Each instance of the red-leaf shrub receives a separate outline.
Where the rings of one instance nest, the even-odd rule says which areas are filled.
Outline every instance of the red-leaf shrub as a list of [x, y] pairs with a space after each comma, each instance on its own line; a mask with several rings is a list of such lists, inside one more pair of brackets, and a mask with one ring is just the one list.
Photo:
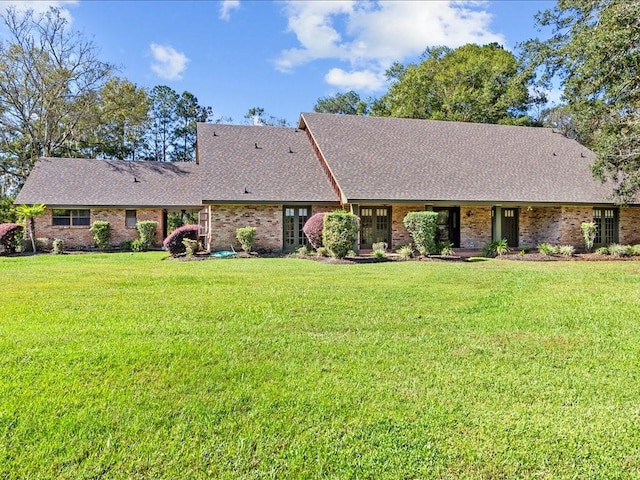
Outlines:
[[0, 226], [0, 245], [6, 253], [14, 253], [16, 249], [17, 241], [17, 237], [22, 234], [23, 226], [15, 223], [2, 223]]
[[163, 247], [173, 256], [175, 256], [187, 252], [182, 240], [187, 239], [198, 240], [199, 226], [190, 224], [189, 225], [185, 225], [174, 230], [163, 242]]
[[326, 212], [321, 212], [313, 215], [309, 218], [303, 227], [303, 231], [313, 248], [317, 250], [319, 248], [323, 246], [322, 240], [323, 222]]

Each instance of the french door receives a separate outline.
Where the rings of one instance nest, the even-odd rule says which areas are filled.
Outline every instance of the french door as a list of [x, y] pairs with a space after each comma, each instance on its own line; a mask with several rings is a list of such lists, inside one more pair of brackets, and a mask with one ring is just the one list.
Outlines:
[[391, 248], [391, 207], [372, 206], [370, 207], [360, 207], [360, 221], [361, 239], [360, 248], [365, 249], [371, 249], [374, 243], [385, 242]]
[[306, 236], [303, 231], [303, 227], [311, 215], [311, 207], [307, 206], [303, 207], [293, 206], [285, 206], [283, 209], [283, 251], [293, 251], [307, 244]]

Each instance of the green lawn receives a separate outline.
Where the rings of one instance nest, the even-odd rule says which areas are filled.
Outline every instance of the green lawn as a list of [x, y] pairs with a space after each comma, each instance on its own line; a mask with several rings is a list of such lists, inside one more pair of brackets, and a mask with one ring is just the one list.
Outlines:
[[193, 262], [162, 261], [163, 253], [0, 258], [0, 479], [111, 478], [470, 478], [640, 478], [640, 262], [516, 262], [497, 260], [473, 263], [399, 262], [363, 265], [333, 265], [293, 259], [239, 259]]

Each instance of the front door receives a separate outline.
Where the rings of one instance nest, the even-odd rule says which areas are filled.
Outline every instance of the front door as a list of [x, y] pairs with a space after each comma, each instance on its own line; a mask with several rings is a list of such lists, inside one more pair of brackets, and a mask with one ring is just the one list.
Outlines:
[[311, 208], [307, 207], [285, 206], [283, 212], [283, 249], [286, 251], [292, 251], [296, 250], [302, 246], [307, 244], [305, 235], [303, 231], [304, 226], [311, 214]]
[[459, 207], [434, 207], [433, 211], [438, 213], [436, 239], [437, 242], [449, 244], [453, 244], [453, 247], [459, 248], [460, 244], [460, 211]]
[[391, 207], [360, 207], [360, 221], [361, 241], [360, 248], [365, 249], [371, 249], [374, 243], [385, 242], [391, 248]]
[[518, 220], [518, 208], [502, 208], [502, 237], [506, 239], [509, 247], [517, 247], [519, 243]]

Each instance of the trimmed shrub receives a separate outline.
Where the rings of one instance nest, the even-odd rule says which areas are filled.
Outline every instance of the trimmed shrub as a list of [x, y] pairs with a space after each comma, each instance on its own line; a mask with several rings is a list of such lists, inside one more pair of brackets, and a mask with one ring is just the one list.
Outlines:
[[636, 244], [631, 247], [631, 255], [634, 256], [640, 256], [640, 244]]
[[372, 244], [372, 248], [373, 252], [380, 251], [383, 253], [386, 253], [388, 246], [389, 245], [385, 242], [377, 242], [379, 243], [374, 243]]
[[106, 221], [98, 220], [94, 221], [90, 228], [97, 246], [101, 249], [105, 249], [109, 247], [111, 235], [111, 230], [110, 223]]
[[133, 240], [125, 240], [121, 242], [120, 241], [119, 248], [122, 251], [132, 251]]
[[64, 240], [60, 239], [61, 238], [57, 238], [53, 240], [52, 245], [52, 254], [57, 254], [55, 255], [63, 254], [64, 250]]
[[590, 252], [593, 248], [597, 232], [597, 226], [595, 222], [581, 222], [581, 230], [583, 238], [583, 242], [585, 247], [586, 252]]
[[453, 256], [455, 255], [455, 251], [453, 249], [453, 243], [446, 243], [440, 246], [439, 247], [440, 251], [440, 255], [445, 256]]
[[305, 223], [303, 227], [303, 231], [309, 242], [314, 249], [318, 249], [323, 246], [322, 239], [323, 232], [324, 218], [327, 213], [325, 212], [322, 212], [312, 215]]
[[141, 252], [146, 251], [146, 249], [141, 239], [139, 238], [132, 240], [130, 246], [132, 252]]
[[601, 247], [600, 247], [595, 250], [595, 254], [600, 255], [609, 255], [609, 250], [607, 247], [603, 246]]
[[397, 249], [396, 251], [399, 255], [401, 259], [406, 261], [413, 257], [413, 249], [410, 245], [406, 245]]
[[490, 257], [501, 256], [507, 254], [511, 251], [506, 239], [503, 239], [495, 241], [489, 243], [484, 246], [482, 252], [484, 257]]
[[253, 250], [254, 243], [255, 241], [256, 227], [241, 227], [236, 229], [236, 237], [240, 244], [244, 252], [249, 253]]
[[174, 230], [163, 242], [163, 246], [173, 257], [186, 252], [186, 249], [182, 241], [186, 238], [194, 240], [198, 240], [199, 226], [197, 225], [185, 225]]
[[[158, 223], [155, 221], [148, 220], [146, 221], [139, 221], [136, 225], [140, 238], [143, 252], [147, 250], [152, 246], [153, 246], [156, 229]], [[197, 237], [197, 230], [196, 232], [196, 239]]]
[[616, 257], [624, 257], [632, 255], [632, 248], [628, 245], [615, 244], [611, 244], [608, 248], [609, 254]]
[[186, 254], [189, 258], [190, 257], [194, 256], [199, 250], [200, 245], [198, 240], [194, 240], [189, 238], [184, 238], [182, 242], [185, 247]]
[[23, 235], [23, 226], [19, 224], [15, 223], [2, 223], [0, 226], [0, 244], [3, 248], [4, 252], [9, 253], [15, 253], [18, 245]]
[[321, 246], [323, 247], [319, 247], [316, 251], [316, 255], [320, 257], [326, 257], [330, 256], [331, 253], [327, 247]]
[[296, 250], [296, 254], [306, 256], [311, 254], [312, 252], [311, 248], [310, 250], [306, 245], [303, 245]]
[[546, 242], [538, 245], [537, 248], [539, 252], [540, 253], [549, 256], [557, 255], [559, 253], [559, 249], [558, 247]]
[[323, 245], [331, 251], [332, 255], [338, 258], [344, 258], [352, 250], [358, 237], [359, 227], [359, 220], [357, 216], [349, 212], [338, 210], [326, 214], [323, 220]]
[[562, 245], [558, 247], [558, 253], [563, 256], [570, 257], [571, 255], [572, 257], [575, 252], [575, 248], [571, 245]]
[[437, 253], [436, 239], [438, 212], [422, 211], [420, 212], [409, 212], [404, 218], [403, 223], [405, 227], [411, 235], [417, 249], [421, 255], [425, 255]]

